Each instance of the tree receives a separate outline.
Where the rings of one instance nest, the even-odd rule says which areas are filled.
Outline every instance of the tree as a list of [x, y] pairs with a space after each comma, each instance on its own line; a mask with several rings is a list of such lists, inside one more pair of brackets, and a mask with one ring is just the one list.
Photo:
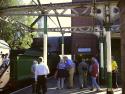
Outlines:
[[[32, 42], [32, 39], [35, 34], [27, 31], [28, 30], [25, 30], [24, 26], [19, 22], [24, 22], [24, 24], [27, 23], [25, 24], [30, 24], [32, 19], [31, 17], [15, 16], [11, 16], [13, 17], [1, 17], [0, 22], [0, 38], [4, 40], [9, 44], [12, 49], [22, 49], [29, 48]], [[18, 5], [22, 3], [20, 2], [19, 2], [16, 0], [1, 0], [0, 2], [0, 6], [3, 7], [11, 6], [14, 5]]]

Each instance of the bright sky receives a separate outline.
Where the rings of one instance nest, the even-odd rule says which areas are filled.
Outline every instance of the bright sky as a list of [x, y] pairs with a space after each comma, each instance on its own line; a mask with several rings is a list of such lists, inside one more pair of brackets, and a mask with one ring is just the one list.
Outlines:
[[[62, 27], [71, 27], [71, 18], [69, 17], [59, 17], [60, 23]], [[72, 2], [72, 0], [40, 0], [41, 4], [54, 3], [59, 3], [68, 2]], [[55, 25], [48, 17], [48, 23], [47, 21], [48, 25], [48, 28], [57, 27], [58, 26], [59, 28], [59, 25], [56, 17], [51, 17], [51, 19], [57, 24]], [[24, 4], [28, 4], [31, 3], [29, 2], [33, 0], [22, 0], [24, 3]], [[61, 34], [56, 34], [58, 33], [54, 34], [56, 33], [49, 33], [48, 36], [52, 36], [57, 35], [61, 36]], [[70, 9], [67, 13], [71, 13]], [[69, 36], [71, 34], [64, 34]], [[34, 0], [36, 2], [37, 4], [37, 0]], [[56, 27], [56, 25], [57, 25], [57, 26]]]

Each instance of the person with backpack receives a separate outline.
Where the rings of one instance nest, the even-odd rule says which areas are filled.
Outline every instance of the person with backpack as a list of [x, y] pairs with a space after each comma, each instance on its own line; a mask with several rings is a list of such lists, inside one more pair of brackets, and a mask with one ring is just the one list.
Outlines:
[[79, 79], [80, 89], [85, 88], [83, 87], [87, 87], [87, 76], [88, 68], [88, 64], [84, 61], [86, 60], [82, 59], [78, 66]]

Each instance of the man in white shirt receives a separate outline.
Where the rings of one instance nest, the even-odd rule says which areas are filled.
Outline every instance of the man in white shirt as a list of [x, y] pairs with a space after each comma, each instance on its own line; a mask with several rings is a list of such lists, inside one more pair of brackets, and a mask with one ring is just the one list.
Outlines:
[[49, 69], [47, 65], [43, 63], [43, 59], [41, 56], [38, 60], [38, 64], [39, 63], [36, 67], [35, 74], [35, 81], [37, 81], [37, 94], [41, 94], [40, 90], [41, 91], [42, 88], [42, 94], [46, 94], [47, 90], [47, 76], [49, 73]]

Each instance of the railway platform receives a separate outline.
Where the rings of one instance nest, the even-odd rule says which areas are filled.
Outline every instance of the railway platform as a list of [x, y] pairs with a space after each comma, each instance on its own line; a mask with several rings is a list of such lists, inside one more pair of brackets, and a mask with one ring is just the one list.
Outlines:
[[[75, 84], [77, 85], [72, 89], [68, 89], [66, 88], [59, 90], [55, 89], [57, 88], [56, 85], [56, 79], [52, 78], [50, 79], [48, 79], [48, 89], [47, 94], [106, 94], [106, 89], [107, 91], [106, 87], [102, 87], [100, 92], [96, 92], [96, 90], [91, 91], [91, 90], [87, 88], [81, 89], [80, 90], [78, 86], [76, 82]], [[32, 87], [31, 86], [27, 86], [27, 87], [21, 89], [11, 93], [9, 94], [32, 94]], [[114, 91], [114, 94], [122, 94], [122, 89], [120, 88], [112, 90]]]

